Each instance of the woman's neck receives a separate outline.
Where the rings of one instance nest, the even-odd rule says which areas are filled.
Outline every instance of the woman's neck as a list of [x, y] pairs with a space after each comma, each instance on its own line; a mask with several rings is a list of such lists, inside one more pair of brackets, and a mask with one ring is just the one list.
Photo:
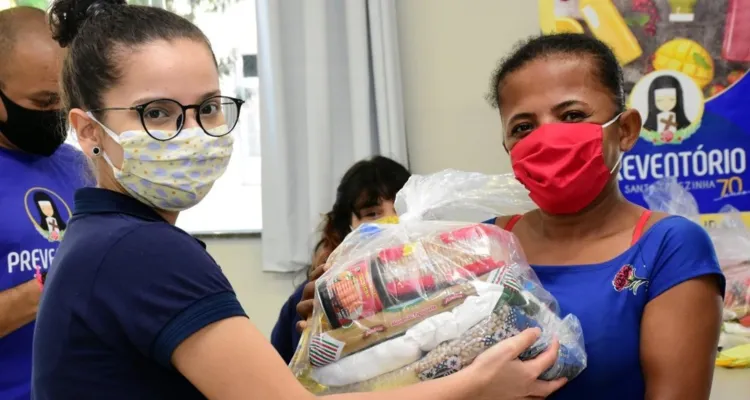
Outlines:
[[577, 214], [567, 215], [553, 215], [547, 214], [540, 210], [538, 216], [540, 223], [540, 234], [547, 239], [557, 241], [575, 241], [582, 238], [607, 236], [615, 233], [620, 229], [617, 228], [619, 216], [623, 216], [622, 211], [635, 206], [628, 202], [622, 195], [617, 185], [617, 181], [613, 180], [607, 186], [599, 197], [593, 203]]
[[174, 212], [157, 209], [154, 209], [155, 213], [156, 212], [166, 220], [169, 224], [174, 225], [176, 224], [176, 221], [179, 215], [179, 212]]

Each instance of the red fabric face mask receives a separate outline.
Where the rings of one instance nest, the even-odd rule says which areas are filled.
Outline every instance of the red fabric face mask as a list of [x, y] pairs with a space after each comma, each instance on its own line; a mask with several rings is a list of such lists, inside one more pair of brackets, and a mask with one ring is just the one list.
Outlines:
[[510, 151], [510, 155], [515, 176], [530, 192], [530, 197], [541, 210], [550, 214], [573, 214], [579, 212], [594, 201], [603, 189], [622, 159], [622, 154], [612, 169], [607, 167], [603, 154], [603, 129], [615, 122], [621, 115], [617, 116], [603, 125], [588, 123], [556, 123], [542, 125], [518, 142]]

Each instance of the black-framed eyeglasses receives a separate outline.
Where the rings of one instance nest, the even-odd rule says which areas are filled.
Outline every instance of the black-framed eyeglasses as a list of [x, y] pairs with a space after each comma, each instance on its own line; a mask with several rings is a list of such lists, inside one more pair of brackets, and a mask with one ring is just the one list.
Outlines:
[[221, 96], [215, 96], [205, 100], [199, 104], [189, 105], [183, 105], [176, 100], [168, 99], [161, 99], [153, 100], [143, 104], [132, 107], [114, 108], [106, 108], [91, 110], [92, 112], [103, 111], [134, 111], [138, 112], [143, 128], [154, 139], [160, 141], [167, 141], [177, 137], [184, 127], [187, 110], [195, 110], [196, 121], [206, 134], [215, 137], [221, 137], [230, 133], [236, 126], [239, 120], [241, 107], [245, 101], [236, 98]]

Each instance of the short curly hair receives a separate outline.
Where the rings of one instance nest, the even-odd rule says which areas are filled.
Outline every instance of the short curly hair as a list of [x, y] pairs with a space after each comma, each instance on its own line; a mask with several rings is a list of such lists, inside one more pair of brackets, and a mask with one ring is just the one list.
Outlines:
[[603, 42], [593, 37], [583, 34], [562, 33], [558, 34], [544, 35], [532, 37], [517, 44], [512, 53], [501, 61], [498, 66], [492, 74], [490, 91], [487, 95], [488, 102], [495, 108], [501, 108], [500, 97], [501, 87], [505, 78], [510, 74], [520, 69], [532, 61], [545, 57], [561, 55], [581, 58], [588, 57], [594, 61], [596, 67], [595, 74], [604, 86], [611, 92], [612, 98], [619, 110], [623, 111], [625, 107], [625, 100], [623, 71], [612, 50]]

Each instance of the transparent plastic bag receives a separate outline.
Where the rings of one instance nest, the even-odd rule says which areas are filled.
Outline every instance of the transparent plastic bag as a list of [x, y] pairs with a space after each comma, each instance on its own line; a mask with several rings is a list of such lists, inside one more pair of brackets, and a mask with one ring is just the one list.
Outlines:
[[313, 315], [291, 364], [292, 371], [311, 392], [318, 394], [379, 390], [407, 385], [448, 375], [465, 367], [487, 348], [530, 327], [540, 327], [544, 334], [521, 358], [530, 359], [544, 351], [555, 336], [561, 343], [558, 362], [542, 375], [542, 379], [575, 378], [587, 365], [579, 320], [573, 315], [560, 318], [556, 301], [540, 284], [534, 272], [528, 265], [515, 236], [496, 226], [478, 223], [447, 222], [442, 219], [472, 216], [476, 222], [493, 215], [521, 213], [534, 208], [525, 189], [510, 175], [486, 175], [449, 170], [432, 175], [412, 177], [398, 194], [395, 203], [399, 223], [364, 224], [349, 235], [327, 260], [327, 272], [317, 280]]
[[739, 210], [729, 207], [721, 210], [726, 215], [716, 227], [707, 228], [713, 241], [720, 264], [726, 279], [726, 288], [724, 306], [724, 315], [726, 320], [736, 320], [745, 327], [750, 327], [750, 231], [744, 223]]
[[648, 186], [643, 194], [645, 200], [651, 210], [663, 212], [674, 215], [678, 215], [699, 222], [700, 214], [697, 202], [692, 194], [686, 189], [673, 177], [669, 177], [655, 182]]
[[[724, 215], [718, 224], [706, 228], [713, 242], [721, 268], [726, 278], [726, 288], [724, 310], [724, 320], [737, 320], [745, 326], [750, 326], [750, 231], [743, 221], [740, 212], [731, 206], [726, 206], [719, 211]], [[649, 186], [644, 192], [644, 198], [651, 209], [683, 216], [700, 222], [700, 213], [694, 196], [677, 182], [675, 178], [665, 178]]]

